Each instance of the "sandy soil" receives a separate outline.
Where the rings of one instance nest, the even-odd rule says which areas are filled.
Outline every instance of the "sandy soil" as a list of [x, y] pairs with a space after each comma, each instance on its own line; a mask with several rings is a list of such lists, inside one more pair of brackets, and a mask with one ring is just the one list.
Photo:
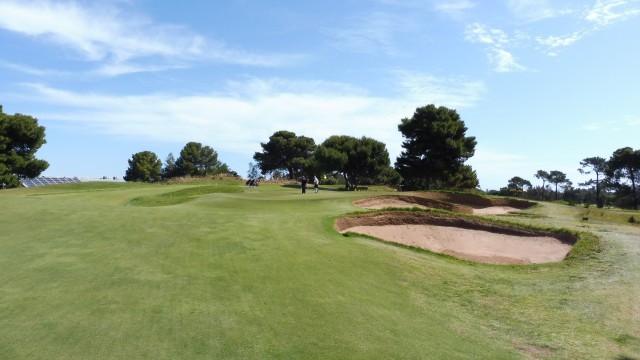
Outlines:
[[430, 251], [451, 255], [462, 259], [495, 264], [522, 264], [556, 262], [562, 261], [571, 249], [571, 245], [562, 242], [552, 237], [530, 237], [502, 234], [479, 230], [474, 230], [451, 227], [428, 225], [386, 225], [382, 226], [358, 226], [347, 229], [346, 231], [369, 235], [388, 241], [426, 249]]
[[499, 215], [508, 214], [508, 213], [520, 211], [521, 209], [516, 208], [507, 206], [493, 206], [491, 207], [481, 208], [477, 209], [473, 209], [473, 213], [479, 215]]

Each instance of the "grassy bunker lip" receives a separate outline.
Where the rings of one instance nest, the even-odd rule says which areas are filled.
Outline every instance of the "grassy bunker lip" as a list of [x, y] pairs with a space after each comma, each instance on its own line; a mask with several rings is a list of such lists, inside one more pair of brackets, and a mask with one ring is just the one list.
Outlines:
[[[526, 209], [537, 203], [525, 200], [506, 198], [489, 198], [477, 195], [471, 194], [440, 192], [416, 192], [399, 195], [384, 195], [369, 197], [357, 200], [352, 205], [367, 209], [399, 208], [412, 207], [440, 209], [453, 212], [468, 214], [497, 214]], [[491, 208], [503, 208], [504, 211], [491, 212]]]
[[467, 260], [497, 264], [520, 264], [558, 262], [564, 259], [578, 239], [576, 234], [568, 231], [535, 229], [495, 220], [489, 221], [468, 215], [443, 214], [431, 211], [377, 211], [368, 213], [342, 216], [335, 221], [334, 228], [341, 233], [354, 233], [368, 235], [390, 242], [418, 248], [438, 253], [443, 253]]

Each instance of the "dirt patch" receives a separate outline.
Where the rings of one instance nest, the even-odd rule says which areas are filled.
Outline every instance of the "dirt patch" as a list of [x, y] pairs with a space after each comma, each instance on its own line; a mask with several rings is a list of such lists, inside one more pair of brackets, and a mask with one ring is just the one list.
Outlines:
[[497, 264], [522, 264], [556, 262], [564, 259], [577, 239], [567, 235], [512, 228], [484, 222], [470, 218], [456, 217], [423, 212], [406, 212], [396, 211], [341, 218], [336, 221], [335, 228], [342, 233], [351, 232], [368, 235], [388, 241], [450, 255], [467, 260]]
[[491, 199], [469, 194], [430, 192], [419, 192], [405, 195], [386, 195], [367, 198], [358, 200], [353, 203], [356, 206], [367, 209], [400, 208], [433, 208], [462, 213], [484, 215], [494, 215], [505, 214], [523, 209], [534, 205], [535, 203], [523, 200], [501, 198]]

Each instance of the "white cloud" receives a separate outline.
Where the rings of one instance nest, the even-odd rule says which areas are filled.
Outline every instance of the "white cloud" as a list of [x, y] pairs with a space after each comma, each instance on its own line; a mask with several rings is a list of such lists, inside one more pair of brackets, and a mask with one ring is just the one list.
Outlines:
[[487, 44], [497, 46], [501, 46], [509, 44], [509, 38], [503, 30], [499, 29], [491, 29], [482, 24], [475, 23], [467, 26], [465, 34], [465, 39], [470, 42], [475, 43]]
[[610, 133], [620, 131], [624, 131], [630, 134], [630, 127], [640, 126], [640, 116], [636, 115], [624, 115], [620, 119], [586, 123], [582, 128], [588, 131], [604, 131]]
[[638, 1], [618, 0], [598, 0], [591, 10], [588, 11], [585, 17], [586, 20], [594, 23], [600, 26], [605, 26], [615, 22], [625, 20], [629, 18], [640, 14], [640, 8], [632, 6]]
[[466, 30], [465, 39], [470, 42], [483, 44], [487, 46], [487, 55], [489, 60], [494, 66], [495, 72], [505, 72], [526, 71], [526, 67], [518, 63], [514, 55], [507, 48], [511, 46], [513, 42], [502, 29], [488, 28], [484, 25], [475, 22], [474, 24], [468, 25]]
[[333, 37], [333, 45], [343, 51], [369, 53], [383, 53], [392, 56], [400, 55], [400, 52], [396, 45], [397, 34], [406, 31], [407, 27], [412, 27], [410, 19], [397, 17], [386, 13], [378, 12], [372, 13], [362, 14], [352, 19], [350, 24], [341, 29], [332, 29], [328, 31]]
[[0, 66], [19, 72], [31, 75], [40, 76], [65, 76], [70, 74], [70, 72], [66, 71], [40, 69], [33, 67], [14, 63], [2, 60], [0, 60]]
[[570, 46], [576, 42], [580, 40], [587, 35], [587, 32], [575, 32], [571, 34], [564, 36], [557, 36], [537, 37], [536, 40], [539, 44], [547, 48], [547, 55], [552, 56], [557, 56], [557, 49]]
[[473, 81], [462, 78], [439, 78], [428, 74], [416, 73], [405, 71], [397, 71], [398, 83], [400, 86], [400, 92], [405, 93], [408, 100], [418, 106], [426, 105], [431, 103], [448, 107], [455, 108], [473, 107], [482, 97], [486, 91], [486, 87], [482, 81]]
[[[600, 28], [616, 22], [625, 20], [640, 14], [640, 8], [631, 6], [638, 1], [618, 0], [598, 0], [591, 9], [586, 12], [580, 20], [583, 25], [584, 29], [576, 31], [568, 35], [556, 36], [558, 35], [552, 35], [544, 37], [540, 36], [536, 37], [537, 43], [545, 48], [549, 56], [557, 56], [560, 48], [568, 47], [583, 39]], [[585, 20], [592, 24], [584, 24]]]
[[640, 116], [626, 116], [625, 119], [626, 123], [631, 126], [640, 126]]
[[455, 19], [460, 19], [464, 17], [468, 12], [470, 10], [476, 7], [475, 3], [469, 0], [457, 0], [455, 1], [440, 1], [435, 4], [435, 9], [440, 12], [444, 13], [451, 17]]
[[518, 63], [513, 55], [508, 51], [499, 48], [495, 48], [489, 55], [490, 62], [495, 65], [495, 71], [500, 72], [510, 72], [523, 71], [527, 69]]
[[602, 130], [603, 125], [598, 123], [588, 123], [583, 126], [584, 129], [588, 131], [599, 131], [601, 128]]
[[584, 35], [584, 33], [578, 32], [574, 32], [573, 34], [566, 36], [559, 36], [537, 37], [536, 39], [538, 43], [550, 47], [548, 48], [564, 47], [569, 46], [581, 39]]
[[538, 21], [554, 17], [559, 13], [551, 7], [546, 0], [508, 0], [507, 4], [512, 13], [517, 17], [526, 21], [531, 22]]
[[317, 81], [291, 81], [280, 79], [248, 79], [242, 82], [231, 82], [224, 93], [208, 93], [186, 96], [164, 93], [126, 96], [67, 91], [40, 84], [26, 84], [27, 95], [32, 101], [46, 104], [49, 110], [38, 115], [42, 122], [68, 122], [106, 135], [131, 137], [149, 140], [173, 142], [196, 141], [212, 144], [217, 149], [251, 155], [260, 142], [266, 140], [274, 131], [286, 129], [311, 137], [319, 142], [332, 135], [370, 136], [386, 143], [392, 157], [399, 154], [402, 140], [397, 128], [400, 119], [411, 116], [416, 108], [431, 103], [455, 108], [474, 106], [484, 91], [484, 85], [480, 82], [461, 79], [442, 79], [419, 73], [398, 73], [398, 92], [396, 97], [384, 98], [368, 95], [366, 91], [346, 84]]
[[185, 62], [212, 60], [249, 65], [274, 66], [296, 58], [280, 55], [265, 55], [253, 54], [232, 48], [221, 42], [211, 41], [181, 26], [154, 23], [148, 19], [123, 13], [115, 7], [82, 5], [76, 2], [66, 1], [32, 0], [12, 1], [0, 1], [0, 28], [52, 43], [71, 50], [84, 60], [101, 64], [97, 71], [110, 76], [129, 72], [150, 71], [184, 66]]

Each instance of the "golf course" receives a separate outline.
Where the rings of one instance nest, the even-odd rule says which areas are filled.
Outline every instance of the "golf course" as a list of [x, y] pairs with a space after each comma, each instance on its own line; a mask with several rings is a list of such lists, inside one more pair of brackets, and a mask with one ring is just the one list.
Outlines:
[[[474, 214], [472, 206], [460, 204], [434, 210], [430, 205], [444, 200], [427, 199], [422, 207], [400, 206], [369, 208], [356, 205], [364, 199], [399, 194], [370, 186], [369, 191], [343, 191], [337, 186], [321, 186], [319, 192], [302, 194], [294, 184], [264, 184], [250, 188], [242, 181], [224, 178], [194, 183], [172, 184], [121, 183], [80, 183], [2, 190], [0, 200], [4, 212], [0, 220], [0, 359], [615, 359], [640, 359], [640, 225], [629, 218], [640, 219], [638, 212], [541, 202], [504, 213]], [[497, 264], [475, 261], [363, 234], [338, 231], [340, 219], [392, 212], [463, 220], [467, 223], [575, 237], [564, 260], [532, 264]], [[464, 206], [472, 210], [464, 212], [452, 211]]]

